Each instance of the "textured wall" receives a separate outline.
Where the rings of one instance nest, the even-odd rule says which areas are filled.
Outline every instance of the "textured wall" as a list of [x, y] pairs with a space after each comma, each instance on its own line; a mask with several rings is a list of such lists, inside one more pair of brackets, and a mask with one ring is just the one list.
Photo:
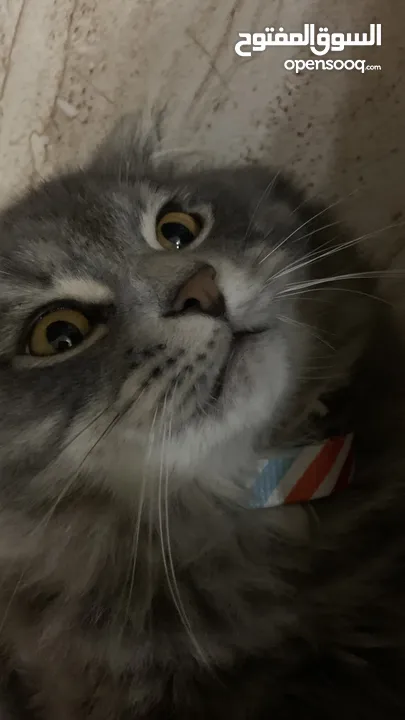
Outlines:
[[[168, 145], [206, 149], [208, 158], [257, 158], [291, 168], [312, 190], [340, 200], [340, 211], [363, 233], [401, 222], [405, 208], [405, 30], [405, 2], [399, 0], [191, 0], [0, 0], [0, 199], [65, 162], [83, 158], [120, 114], [156, 98], [170, 106]], [[382, 72], [306, 72], [298, 76], [284, 70], [283, 61], [294, 56], [294, 49], [273, 48], [250, 59], [236, 56], [233, 49], [239, 31], [260, 31], [265, 25], [282, 25], [288, 30], [300, 30], [303, 22], [316, 22], [332, 30], [365, 31], [371, 21], [383, 23], [382, 48], [352, 49], [353, 57], [361, 57], [371, 64], [382, 64]], [[364, 244], [382, 252], [387, 248], [388, 233], [382, 233]], [[405, 238], [400, 226], [394, 233]]]

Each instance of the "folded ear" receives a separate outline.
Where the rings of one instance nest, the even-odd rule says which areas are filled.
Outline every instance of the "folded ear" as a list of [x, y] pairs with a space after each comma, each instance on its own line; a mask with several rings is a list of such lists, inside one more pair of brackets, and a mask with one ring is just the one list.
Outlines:
[[152, 164], [153, 155], [161, 149], [164, 115], [164, 110], [155, 108], [145, 107], [140, 112], [124, 115], [113, 128], [98, 148], [88, 164], [87, 169], [99, 173], [117, 176], [124, 181], [141, 173]]

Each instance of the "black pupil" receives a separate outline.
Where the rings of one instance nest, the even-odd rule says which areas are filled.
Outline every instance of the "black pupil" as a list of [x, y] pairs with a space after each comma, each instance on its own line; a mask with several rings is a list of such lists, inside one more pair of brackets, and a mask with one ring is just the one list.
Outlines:
[[66, 321], [55, 321], [48, 326], [46, 330], [46, 336], [48, 341], [56, 351], [61, 352], [71, 349], [81, 343], [83, 339], [83, 334], [79, 328], [73, 324]]
[[164, 223], [161, 227], [161, 231], [163, 235], [166, 240], [172, 243], [179, 248], [189, 245], [195, 238], [192, 232], [184, 225], [180, 223], [174, 222]]

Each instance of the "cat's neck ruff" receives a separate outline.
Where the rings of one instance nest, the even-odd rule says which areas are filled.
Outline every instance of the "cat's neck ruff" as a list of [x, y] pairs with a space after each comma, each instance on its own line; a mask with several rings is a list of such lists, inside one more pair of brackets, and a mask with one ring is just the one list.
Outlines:
[[[251, 507], [261, 508], [308, 502], [323, 498], [347, 487], [352, 480], [354, 469], [353, 434], [347, 434], [327, 438], [317, 443], [280, 450], [273, 450], [265, 457], [259, 458], [258, 473], [252, 485]], [[321, 416], [328, 415], [329, 411], [325, 404], [318, 401], [313, 411]]]

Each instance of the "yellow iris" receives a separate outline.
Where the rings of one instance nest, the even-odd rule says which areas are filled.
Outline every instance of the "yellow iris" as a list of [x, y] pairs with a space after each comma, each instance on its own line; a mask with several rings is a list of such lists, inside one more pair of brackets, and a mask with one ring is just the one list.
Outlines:
[[80, 311], [68, 308], [63, 308], [50, 311], [39, 318], [31, 328], [27, 345], [27, 350], [29, 354], [36, 356], [49, 356], [70, 350], [77, 346], [89, 333], [91, 329], [89, 321], [85, 315]]
[[168, 212], [159, 221], [156, 229], [158, 242], [164, 248], [168, 250], [177, 250], [182, 249], [192, 243], [199, 234], [201, 230], [199, 223], [192, 215], [181, 212]]

